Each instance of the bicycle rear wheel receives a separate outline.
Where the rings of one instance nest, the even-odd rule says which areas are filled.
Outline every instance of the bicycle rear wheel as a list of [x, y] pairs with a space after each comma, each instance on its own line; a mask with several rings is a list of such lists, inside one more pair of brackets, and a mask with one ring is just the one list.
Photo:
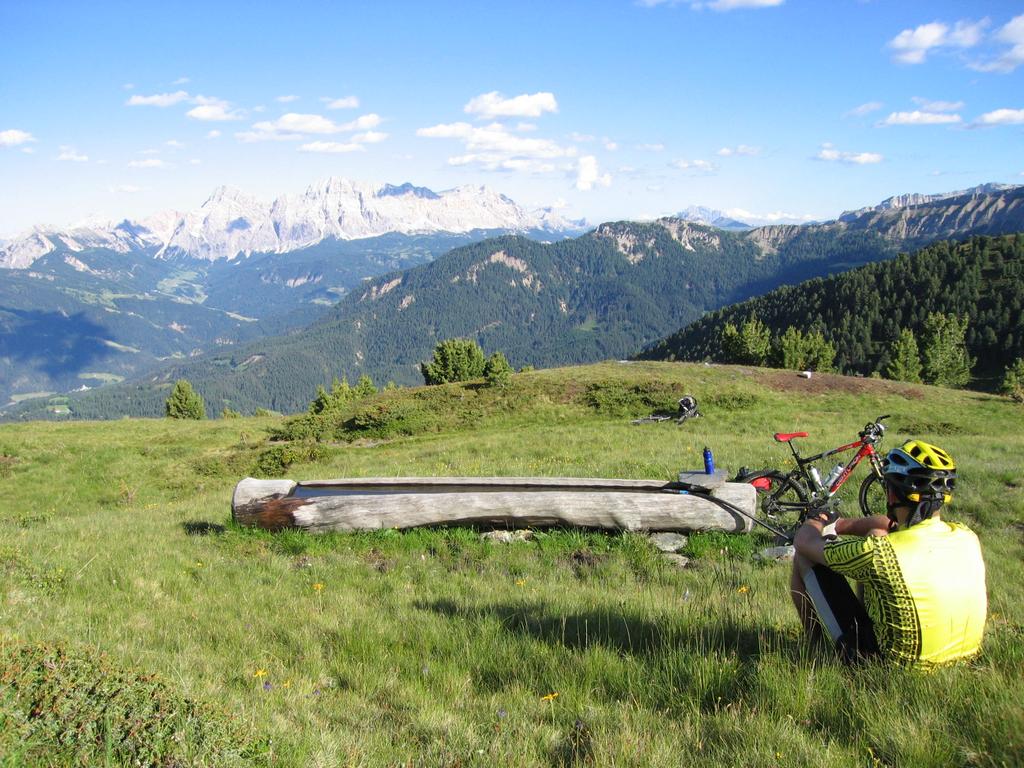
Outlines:
[[887, 514], [887, 495], [883, 478], [873, 473], [864, 479], [860, 487], [858, 499], [861, 512], [866, 516]]
[[757, 515], [767, 523], [790, 534], [802, 522], [808, 508], [808, 494], [803, 485], [793, 478], [777, 470], [762, 470], [754, 472], [750, 472], [736, 478], [736, 482], [751, 483], [757, 490]]

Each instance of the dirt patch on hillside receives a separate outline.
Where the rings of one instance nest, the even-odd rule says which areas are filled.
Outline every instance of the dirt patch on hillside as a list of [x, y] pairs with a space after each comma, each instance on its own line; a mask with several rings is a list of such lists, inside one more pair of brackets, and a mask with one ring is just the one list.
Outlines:
[[786, 392], [795, 391], [814, 394], [841, 392], [855, 394], [880, 394], [897, 396], [909, 399], [921, 399], [924, 395], [922, 389], [913, 385], [877, 379], [855, 377], [821, 373], [814, 373], [810, 379], [802, 378], [797, 372], [781, 370], [764, 370], [756, 372], [761, 382], [775, 391]]

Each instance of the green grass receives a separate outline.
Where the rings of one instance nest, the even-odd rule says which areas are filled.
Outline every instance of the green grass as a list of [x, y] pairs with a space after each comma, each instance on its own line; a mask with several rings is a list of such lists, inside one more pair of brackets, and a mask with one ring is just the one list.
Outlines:
[[[102, 709], [87, 672], [108, 665], [129, 680], [157, 679], [173, 700], [236, 715], [182, 741], [156, 740], [166, 765], [226, 764], [246, 748], [281, 766], [418, 766], [1019, 765], [1024, 751], [1024, 464], [1024, 407], [989, 395], [836, 378], [832, 388], [754, 369], [647, 363], [520, 373], [504, 392], [470, 385], [383, 393], [322, 426], [323, 441], [268, 442], [269, 432], [290, 432], [282, 418], [248, 418], [188, 423], [152, 420], [21, 424], [0, 426], [0, 629], [6, 648], [61, 647], [92, 665], [66, 694], [115, 719], [90, 734], [130, 733], [115, 718], [146, 720], [145, 697], [125, 694], [124, 707]], [[711, 446], [721, 467], [780, 465], [788, 452], [770, 439], [772, 431], [808, 430], [807, 450], [839, 446], [879, 413], [893, 413], [887, 446], [913, 434], [951, 450], [963, 478], [950, 515], [979, 531], [987, 561], [991, 615], [981, 658], [927, 675], [879, 667], [849, 670], [803, 640], [787, 596], [788, 568], [755, 562], [752, 555], [766, 540], [755, 536], [694, 535], [686, 549], [693, 567], [680, 571], [658, 556], [641, 536], [573, 531], [540, 532], [533, 541], [497, 546], [464, 529], [314, 536], [238, 529], [229, 520], [230, 491], [238, 478], [254, 472], [304, 479], [350, 476], [527, 475], [663, 478], [701, 465], [701, 448]], [[26, 739], [24, 711], [0, 687], [0, 754], [14, 753], [5, 765], [128, 764], [141, 752], [115, 751], [109, 735], [82, 745], [56, 744], [52, 721]], [[628, 424], [686, 392], [697, 396], [705, 418], [683, 424]]]

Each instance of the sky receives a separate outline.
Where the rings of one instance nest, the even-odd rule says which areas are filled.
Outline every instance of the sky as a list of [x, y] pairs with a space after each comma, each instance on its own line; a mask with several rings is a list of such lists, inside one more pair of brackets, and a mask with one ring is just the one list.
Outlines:
[[752, 223], [823, 219], [903, 193], [952, 191], [987, 182], [1024, 183], [1024, 2], [874, 0], [588, 0], [584, 2], [388, 2], [65, 2], [0, 0], [0, 237], [40, 224], [63, 226], [86, 219], [142, 218], [163, 209], [196, 209], [218, 185], [233, 185], [268, 201], [329, 176], [446, 189], [461, 185], [487, 185], [527, 207], [551, 206], [592, 223], [667, 215], [695, 204], [716, 208]]

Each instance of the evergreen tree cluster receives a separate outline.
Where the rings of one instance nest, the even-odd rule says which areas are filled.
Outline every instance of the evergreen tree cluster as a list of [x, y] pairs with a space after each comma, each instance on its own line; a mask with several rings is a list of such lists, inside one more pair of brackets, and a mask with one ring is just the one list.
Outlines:
[[[949, 386], [963, 386], [973, 379], [974, 385], [995, 390], [1006, 368], [1024, 355], [1024, 233], [934, 244], [916, 253], [864, 266], [845, 273], [779, 288], [759, 297], [712, 312], [641, 353], [641, 359], [748, 361], [764, 360], [779, 365], [794, 361], [795, 332], [821, 339], [835, 348], [834, 366], [840, 373], [870, 375], [876, 373], [907, 381], [922, 380]], [[775, 340], [776, 357], [764, 353], [764, 336]]]

